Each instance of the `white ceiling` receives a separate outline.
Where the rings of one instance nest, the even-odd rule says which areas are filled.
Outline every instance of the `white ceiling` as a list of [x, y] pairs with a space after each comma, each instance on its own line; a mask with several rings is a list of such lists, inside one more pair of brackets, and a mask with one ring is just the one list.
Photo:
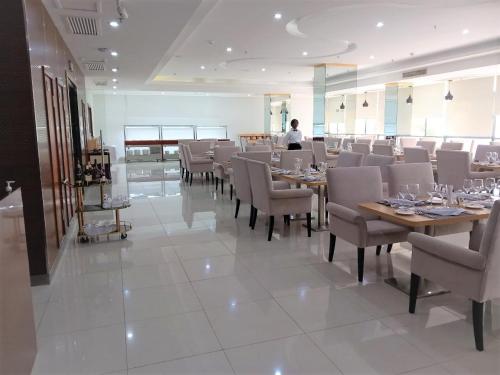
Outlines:
[[[406, 59], [499, 37], [500, 33], [500, 0], [266, 0], [122, 0], [129, 16], [118, 29], [111, 29], [109, 21], [117, 18], [115, 0], [43, 0], [61, 33], [78, 61], [105, 60], [106, 71], [102, 72], [85, 72], [91, 84], [97, 81], [108, 81], [107, 89], [112, 88], [111, 78], [118, 77], [118, 90], [134, 90], [234, 92], [260, 94], [267, 92], [299, 92], [311, 89], [314, 65], [323, 63], [356, 64], [359, 69]], [[89, 15], [98, 19], [101, 31], [99, 36], [75, 36], [68, 33], [63, 16], [68, 14]], [[98, 52], [100, 47], [116, 50], [120, 55], [114, 58], [107, 52]], [[345, 72], [347, 68], [329, 69], [329, 75]], [[280, 21], [273, 18], [275, 12], [283, 13]], [[109, 70], [114, 66], [120, 67], [116, 75]], [[385, 24], [381, 29], [375, 26], [380, 20]], [[231, 47], [233, 52], [226, 52], [226, 47]]]

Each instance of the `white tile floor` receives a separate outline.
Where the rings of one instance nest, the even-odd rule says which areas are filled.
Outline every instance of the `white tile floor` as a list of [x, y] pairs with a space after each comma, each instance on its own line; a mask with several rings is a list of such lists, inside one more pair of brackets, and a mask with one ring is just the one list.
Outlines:
[[[33, 288], [39, 351], [32, 374], [272, 374], [496, 374], [500, 373], [500, 300], [487, 306], [485, 342], [486, 349], [482, 354], [475, 351], [468, 300], [454, 295], [446, 295], [419, 300], [415, 316], [407, 313], [408, 297], [382, 282], [387, 275], [408, 275], [411, 252], [397, 245], [391, 255], [376, 256], [373, 248], [366, 252], [365, 284], [356, 282], [356, 250], [338, 239], [334, 264], [327, 263], [328, 233], [316, 233], [309, 239], [299, 221], [286, 228], [279, 219], [272, 243], [266, 241], [265, 218], [259, 218], [254, 232], [248, 228], [249, 207], [242, 205], [239, 219], [234, 219], [234, 202], [214, 192], [214, 186], [195, 179], [192, 188], [180, 182], [176, 163], [114, 165], [114, 194], [130, 194], [133, 206], [123, 212], [123, 218], [132, 222], [134, 226], [127, 239], [85, 244], [74, 243], [65, 251], [52, 285]], [[154, 172], [165, 167], [168, 178], [160, 181], [133, 181], [132, 173]], [[465, 244], [466, 236], [454, 236], [450, 240]]]

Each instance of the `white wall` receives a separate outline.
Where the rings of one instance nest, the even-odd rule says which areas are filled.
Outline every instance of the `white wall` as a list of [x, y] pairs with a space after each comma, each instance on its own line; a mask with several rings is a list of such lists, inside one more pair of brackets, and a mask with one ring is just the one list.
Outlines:
[[237, 141], [239, 134], [256, 132], [260, 133], [264, 131], [263, 114], [264, 107], [262, 97], [235, 97], [187, 95], [149, 95], [121, 94], [113, 95], [93, 93], [94, 127], [96, 131], [102, 130], [105, 144], [117, 146], [117, 158], [125, 157], [124, 146], [123, 125], [227, 125], [228, 137]]
[[296, 95], [292, 94], [291, 97], [290, 111], [289, 116], [290, 120], [295, 119], [299, 119], [299, 128], [302, 132], [303, 136], [312, 137], [313, 133], [313, 99], [312, 95], [302, 95], [304, 94]]

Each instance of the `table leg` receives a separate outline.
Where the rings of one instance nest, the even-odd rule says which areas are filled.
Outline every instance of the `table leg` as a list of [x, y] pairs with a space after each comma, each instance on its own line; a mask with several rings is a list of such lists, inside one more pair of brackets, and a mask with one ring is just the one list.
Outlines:
[[327, 231], [329, 230], [329, 228], [323, 224], [323, 219], [325, 216], [325, 209], [324, 190], [324, 186], [319, 185], [321, 186], [318, 186], [318, 206], [317, 223], [317, 227], [313, 227], [312, 230], [316, 232]]

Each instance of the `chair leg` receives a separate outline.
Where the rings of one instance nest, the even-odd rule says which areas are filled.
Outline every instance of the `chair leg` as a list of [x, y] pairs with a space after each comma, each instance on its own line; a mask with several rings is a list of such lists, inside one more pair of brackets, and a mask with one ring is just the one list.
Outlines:
[[484, 303], [477, 302], [473, 300], [472, 302], [473, 316], [473, 322], [475, 342], [476, 348], [479, 352], [484, 350], [483, 339], [483, 321], [484, 307]]
[[207, 183], [209, 180], [209, 172], [206, 172], [205, 175]]
[[307, 226], [308, 237], [311, 237], [311, 213], [309, 212], [306, 214]]
[[236, 199], [236, 205], [235, 214], [235, 218], [239, 217], [238, 216], [240, 205], [240, 199]]
[[233, 196], [233, 186], [234, 185], [230, 184], [230, 200], [232, 200]]
[[190, 187], [192, 185], [193, 177], [193, 173], [190, 173]]
[[330, 233], [330, 237], [329, 252], [328, 261], [331, 262], [333, 261], [334, 251], [335, 251], [336, 239], [336, 235]]
[[255, 228], [258, 212], [258, 210], [254, 207], [252, 206], [253, 211], [251, 227], [253, 231]]
[[387, 247], [387, 253], [391, 253], [392, 248], [393, 244], [388, 244]]
[[224, 180], [222, 179], [220, 180], [221, 186], [221, 193], [223, 196], [224, 192]]
[[252, 227], [253, 221], [254, 209], [253, 205], [251, 205], [250, 214], [249, 227]]
[[268, 237], [268, 241], [271, 241], [272, 237], [272, 235], [274, 227], [274, 216], [269, 216], [269, 226]]
[[214, 183], [214, 173], [212, 172], [210, 172], [211, 176], [211, 182]]
[[413, 314], [414, 312], [415, 314], [416, 303], [417, 299], [420, 280], [420, 276], [413, 273], [411, 274], [410, 287], [410, 292], [409, 309], [409, 313]]
[[187, 182], [188, 182], [189, 175], [189, 171], [186, 170], [184, 181]]
[[217, 176], [215, 179], [215, 189], [217, 192], [218, 188], [219, 179]]
[[364, 259], [365, 249], [363, 248], [358, 248], [358, 280], [359, 282], [363, 282], [364, 266]]
[[379, 244], [376, 248], [376, 255], [379, 256], [381, 252], [382, 246], [380, 245]]

